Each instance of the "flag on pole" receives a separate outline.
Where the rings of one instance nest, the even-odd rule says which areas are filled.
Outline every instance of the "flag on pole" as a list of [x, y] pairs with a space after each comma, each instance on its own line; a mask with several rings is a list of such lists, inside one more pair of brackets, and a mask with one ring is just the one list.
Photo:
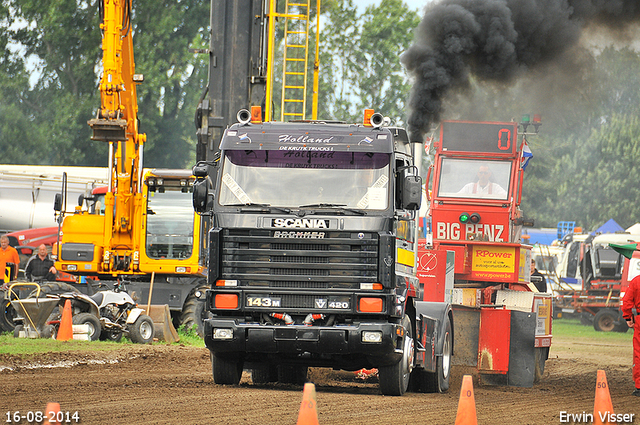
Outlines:
[[521, 161], [521, 167], [524, 172], [526, 168], [533, 155], [525, 139], [523, 142], [522, 156]]

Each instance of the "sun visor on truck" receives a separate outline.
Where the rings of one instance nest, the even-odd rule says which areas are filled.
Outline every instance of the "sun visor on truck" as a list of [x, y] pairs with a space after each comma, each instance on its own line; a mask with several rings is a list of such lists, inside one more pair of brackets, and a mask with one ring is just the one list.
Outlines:
[[266, 150], [316, 152], [370, 152], [389, 153], [393, 152], [394, 141], [391, 133], [387, 128], [376, 129], [368, 127], [327, 124], [317, 124], [317, 128], [310, 129], [309, 123], [298, 125], [294, 123], [267, 123], [255, 125], [233, 125], [225, 133], [220, 146], [222, 150]]

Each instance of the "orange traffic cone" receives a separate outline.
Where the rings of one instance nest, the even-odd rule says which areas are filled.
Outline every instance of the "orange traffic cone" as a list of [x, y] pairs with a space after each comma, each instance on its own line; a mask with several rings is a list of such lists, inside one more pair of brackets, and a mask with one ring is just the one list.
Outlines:
[[472, 375], [464, 375], [461, 388], [455, 425], [477, 425], [477, 421], [475, 399], [473, 389]]
[[[60, 412], [60, 403], [48, 403], [46, 409], [46, 416], [43, 425], [60, 425], [61, 423], [60, 419], [61, 419], [59, 412]], [[69, 300], [66, 301], [69, 302]]]
[[593, 420], [594, 420], [593, 425], [603, 425], [610, 424], [609, 417], [614, 414], [611, 398], [605, 372], [604, 370], [597, 370], [597, 376]]
[[319, 425], [317, 413], [317, 407], [315, 385], [312, 383], [307, 383], [304, 385], [303, 396], [298, 416], [297, 425]]
[[67, 299], [65, 302], [57, 336], [57, 340], [66, 341], [73, 339], [73, 332], [72, 317], [71, 302]]

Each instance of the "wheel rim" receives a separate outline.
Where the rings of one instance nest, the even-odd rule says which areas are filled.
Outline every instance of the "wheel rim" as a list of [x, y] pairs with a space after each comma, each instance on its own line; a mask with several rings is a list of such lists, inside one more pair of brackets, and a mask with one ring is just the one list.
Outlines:
[[446, 332], [443, 347], [442, 364], [443, 376], [446, 378], [449, 374], [451, 354], [451, 337], [449, 332]]
[[414, 340], [409, 335], [405, 338], [404, 353], [404, 360], [403, 358], [404, 366], [404, 370], [403, 375], [406, 380], [411, 372], [414, 366], [415, 360], [414, 351]]
[[142, 337], [146, 340], [151, 338], [152, 336], [153, 331], [153, 327], [149, 322], [145, 320], [141, 325], [140, 328], [140, 333]]

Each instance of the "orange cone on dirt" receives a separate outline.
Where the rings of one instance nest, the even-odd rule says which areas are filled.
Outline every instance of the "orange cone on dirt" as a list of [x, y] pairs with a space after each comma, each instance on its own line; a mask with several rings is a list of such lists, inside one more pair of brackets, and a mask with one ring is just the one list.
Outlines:
[[609, 417], [614, 414], [610, 393], [605, 372], [604, 370], [597, 370], [597, 376], [593, 420], [594, 420], [593, 425], [604, 425], [609, 424]]
[[477, 425], [477, 421], [475, 399], [473, 389], [472, 375], [464, 375], [461, 388], [455, 425]]
[[317, 413], [317, 407], [315, 385], [312, 383], [307, 383], [304, 385], [303, 396], [298, 416], [297, 425], [319, 425]]
[[[48, 403], [46, 409], [46, 416], [43, 425], [60, 425], [60, 421], [57, 419], [60, 419], [59, 415], [60, 409], [60, 403]], [[69, 300], [66, 301], [69, 302]]]
[[65, 302], [57, 336], [57, 340], [67, 341], [73, 338], [73, 328], [72, 319], [71, 302], [67, 299]]

